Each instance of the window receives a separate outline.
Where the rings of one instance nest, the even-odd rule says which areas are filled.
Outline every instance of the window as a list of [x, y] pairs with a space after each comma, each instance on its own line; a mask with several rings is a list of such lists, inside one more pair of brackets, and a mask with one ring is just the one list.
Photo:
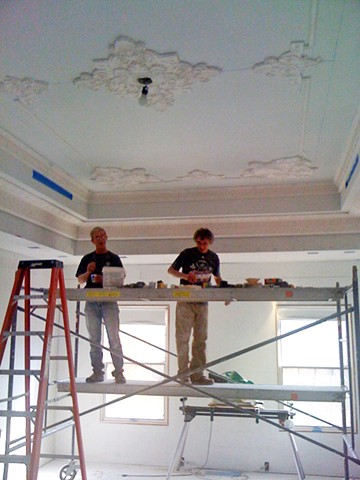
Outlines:
[[[338, 336], [338, 320], [335, 318], [285, 338], [278, 342], [278, 356], [280, 376], [280, 382], [285, 385], [341, 386], [340, 360]], [[304, 413], [296, 412], [293, 420], [296, 428], [316, 431], [331, 430], [335, 428], [327, 423], [342, 426], [342, 411], [340, 403], [310, 402], [293, 402], [293, 406], [318, 418], [310, 417]], [[336, 312], [336, 307], [320, 306], [277, 306], [277, 312], [278, 330], [279, 336], [310, 324], [319, 319], [324, 318]], [[342, 317], [342, 333], [344, 350], [343, 354], [345, 385], [349, 385], [348, 360], [348, 355], [345, 322]], [[347, 405], [347, 423], [350, 423], [349, 405]]]
[[[127, 306], [119, 306], [120, 314], [120, 334], [124, 355], [141, 363], [145, 364], [158, 372], [168, 372], [168, 333], [168, 306], [159, 305], [139, 306]], [[159, 396], [139, 395], [112, 404], [102, 409], [102, 421], [117, 421], [131, 423], [167, 424], [167, 398]], [[156, 381], [164, 380], [162, 376], [126, 360], [124, 366], [124, 373], [127, 381], [145, 380]], [[106, 365], [106, 378], [113, 379], [111, 373], [113, 369], [110, 353], [105, 350], [104, 361]], [[117, 395], [105, 394], [105, 402], [111, 401], [119, 397]], [[106, 337], [104, 344], [108, 346]]]

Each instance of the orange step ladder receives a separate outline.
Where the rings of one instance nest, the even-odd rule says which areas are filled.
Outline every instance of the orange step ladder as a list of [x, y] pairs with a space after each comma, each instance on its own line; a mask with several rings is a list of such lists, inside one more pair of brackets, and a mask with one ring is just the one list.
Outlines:
[[[63, 263], [56, 260], [40, 260], [36, 261], [20, 261], [18, 267], [1, 331], [0, 340], [0, 374], [8, 377], [8, 385], [7, 398], [1, 399], [0, 409], [3, 403], [7, 403], [7, 409], [0, 410], [0, 416], [5, 417], [6, 426], [5, 431], [5, 452], [0, 457], [0, 461], [3, 465], [3, 480], [7, 480], [10, 464], [25, 464], [27, 473], [26, 480], [37, 480], [40, 461], [40, 457], [56, 458], [57, 455], [41, 455], [41, 443], [44, 436], [57, 431], [57, 429], [47, 431], [46, 420], [48, 409], [71, 409], [72, 415], [70, 423], [76, 433], [78, 456], [82, 480], [87, 480], [75, 378], [74, 363], [72, 353], [70, 329], [64, 278]], [[60, 309], [63, 322], [61, 327], [64, 332], [66, 355], [61, 358], [67, 362], [70, 381], [70, 395], [72, 402], [71, 407], [49, 407], [48, 396], [50, 361], [59, 358], [51, 355], [51, 351], [56, 309]], [[31, 280], [31, 272], [36, 269], [51, 269], [49, 289], [38, 295], [32, 295]], [[31, 317], [38, 307], [46, 309], [45, 327], [40, 331], [31, 330]], [[25, 420], [25, 436], [17, 440], [12, 440], [11, 435], [12, 420], [21, 418]], [[14, 378], [21, 374], [24, 378], [24, 394], [14, 395]], [[32, 355], [33, 344], [31, 340], [35, 337], [42, 340], [42, 356]], [[18, 341], [24, 358], [23, 369], [19, 369], [16, 365], [19, 350]], [[31, 405], [34, 378], [37, 382], [36, 405]], [[5, 351], [9, 360], [9, 368], [4, 370], [2, 366]], [[65, 467], [61, 470], [66, 476], [61, 478], [74, 478], [76, 471], [72, 470], [68, 477]], [[14, 404], [18, 404], [20, 396], [23, 404], [22, 410], [14, 410]], [[35, 359], [40, 363], [40, 368], [34, 369], [30, 363]], [[43, 305], [35, 305], [30, 301], [41, 298]], [[22, 325], [17, 314], [21, 309], [24, 313]], [[25, 450], [25, 455], [13, 454], [17, 449]], [[23, 308], [19, 307], [19, 302], [23, 302]], [[6, 349], [8, 342], [11, 349]], [[20, 295], [23, 288], [24, 294]]]

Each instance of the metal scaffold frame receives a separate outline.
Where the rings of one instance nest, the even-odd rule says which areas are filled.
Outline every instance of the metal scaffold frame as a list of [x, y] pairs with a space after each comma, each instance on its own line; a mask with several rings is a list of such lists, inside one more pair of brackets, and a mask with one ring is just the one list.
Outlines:
[[[47, 375], [50, 357], [48, 353], [53, 326], [65, 331], [68, 357], [72, 359], [70, 335], [75, 338], [75, 361], [69, 361], [69, 380], [57, 382], [58, 392], [70, 392], [75, 407], [73, 415], [50, 426], [55, 431], [72, 425], [73, 430], [71, 462], [76, 458], [80, 458], [82, 478], [86, 479], [80, 428], [80, 417], [106, 406], [136, 395], [154, 395], [188, 397], [203, 396], [220, 401], [233, 412], [235, 417], [252, 417], [259, 421], [263, 421], [289, 433], [291, 441], [299, 478], [305, 478], [295, 442], [296, 436], [344, 458], [344, 480], [350, 480], [349, 463], [360, 466], [360, 461], [355, 451], [355, 408], [359, 405], [360, 379], [360, 324], [357, 268], [353, 266], [353, 279], [350, 287], [322, 288], [212, 288], [199, 290], [130, 288], [110, 289], [65, 289], [61, 262], [53, 261], [56, 266], [52, 267], [52, 278], [49, 289], [39, 289], [38, 295], [32, 295], [28, 274], [18, 272], [40, 267], [30, 266], [25, 262], [20, 262], [1, 334], [0, 361], [2, 360], [7, 339], [11, 337], [11, 344], [15, 336], [12, 331], [19, 302], [24, 300], [25, 334], [25, 384], [27, 389], [32, 374], [28, 361], [31, 357], [27, 339], [31, 337], [30, 316], [35, 314], [35, 308], [30, 304], [33, 299], [44, 300], [47, 306], [47, 316], [45, 320], [45, 339], [37, 410], [42, 406], [47, 406], [46, 390], [48, 382]], [[277, 385], [246, 385], [229, 383], [223, 390], [218, 385], [203, 387], [184, 384], [178, 376], [170, 376], [128, 357], [123, 358], [163, 377], [161, 382], [128, 382], [124, 385], [107, 382], [100, 384], [87, 384], [78, 378], [75, 382], [77, 363], [77, 345], [80, 340], [90, 341], [79, 333], [80, 304], [81, 300], [92, 301], [192, 301], [256, 301], [307, 302], [332, 301], [336, 303], [336, 313], [298, 329], [263, 341], [207, 363], [206, 369], [210, 371], [213, 366], [265, 346], [329, 320], [337, 319], [338, 324], [341, 383], [338, 387], [322, 388], [289, 387]], [[310, 395], [318, 400], [340, 402], [342, 406], [342, 426], [336, 427], [342, 432], [343, 450], [337, 450], [285, 426], [284, 422], [274, 422], [274, 417], [260, 414], [254, 410], [245, 409], [233, 402], [234, 398], [264, 399], [277, 401], [286, 407], [290, 399], [308, 400]], [[32, 406], [25, 401], [27, 432], [25, 441], [30, 467], [27, 480], [36, 480], [40, 454], [40, 442], [47, 429], [43, 415], [36, 413], [35, 432], [30, 433]], [[118, 398], [80, 413], [77, 404], [77, 394], [79, 392], [103, 392], [123, 395]], [[350, 349], [347, 348], [350, 383], [349, 387], [345, 386], [342, 319], [345, 319], [346, 337], [352, 339], [354, 346], [354, 358], [350, 358]], [[69, 325], [66, 300], [77, 301], [75, 331], [70, 330]], [[197, 408], [183, 405], [181, 409], [187, 423], [199, 413]], [[54, 323], [54, 309], [59, 307], [63, 314], [64, 325]], [[345, 400], [350, 397], [350, 428], [347, 427]], [[14, 368], [13, 360], [10, 354], [9, 385], [13, 382]], [[176, 462], [179, 450], [174, 455], [168, 474], [169, 479]], [[9, 387], [7, 405], [10, 412], [12, 405], [12, 388]], [[79, 457], [74, 456], [75, 432], [78, 442]], [[0, 459], [6, 465], [9, 459], [8, 451]], [[213, 419], [214, 411], [201, 412]], [[75, 478], [76, 468], [71, 464], [73, 476], [63, 478]], [[20, 291], [23, 279], [25, 294], [21, 296]], [[61, 304], [57, 306], [55, 297], [61, 300]], [[7, 433], [6, 446], [10, 446]], [[352, 294], [352, 306], [348, 296]], [[57, 273], [53, 279], [53, 268]], [[111, 350], [101, 345], [104, 350]]]

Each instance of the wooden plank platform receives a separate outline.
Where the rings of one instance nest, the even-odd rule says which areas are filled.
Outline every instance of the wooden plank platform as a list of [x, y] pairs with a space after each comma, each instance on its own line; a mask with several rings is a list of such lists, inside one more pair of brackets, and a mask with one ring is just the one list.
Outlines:
[[[130, 394], [163, 396], [192, 397], [216, 397], [228, 400], [235, 400], [239, 399], [252, 400], [306, 401], [331, 402], [341, 402], [345, 397], [346, 393], [342, 387], [329, 387], [266, 385], [239, 384], [223, 383], [216, 383], [210, 386], [199, 386], [197, 385], [193, 387], [182, 385], [176, 382], [161, 383], [152, 381], [133, 381], [129, 380], [126, 384], [117, 384], [110, 380], [99, 383], [92, 384], [86, 383], [85, 379], [78, 378], [76, 381], [77, 393], [84, 393], [117, 394], [123, 395]], [[57, 381], [57, 387], [59, 392], [70, 392], [70, 384], [69, 380]]]

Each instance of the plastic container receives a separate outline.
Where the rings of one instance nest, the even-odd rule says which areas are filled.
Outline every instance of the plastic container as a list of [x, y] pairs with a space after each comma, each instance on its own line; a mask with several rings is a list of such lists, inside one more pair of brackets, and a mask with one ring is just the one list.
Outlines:
[[116, 287], [121, 287], [124, 285], [124, 281], [126, 274], [125, 269], [122, 267], [103, 267], [102, 273], [103, 275], [103, 288]]

